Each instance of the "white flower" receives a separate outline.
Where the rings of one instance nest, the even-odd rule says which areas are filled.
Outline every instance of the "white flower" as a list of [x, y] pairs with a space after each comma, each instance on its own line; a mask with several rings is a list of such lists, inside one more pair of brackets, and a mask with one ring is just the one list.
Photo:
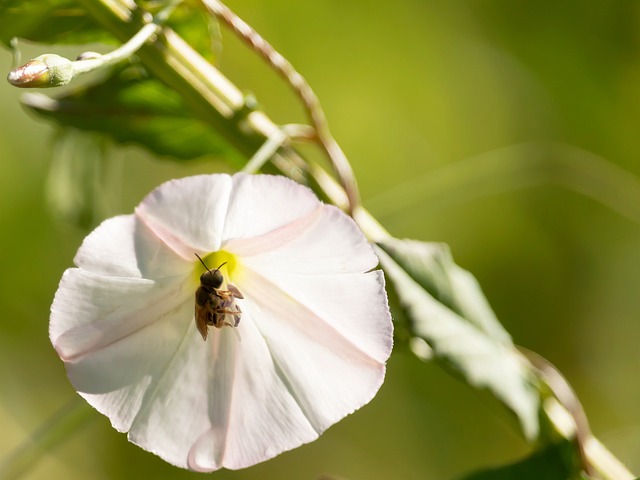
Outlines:
[[[245, 468], [317, 438], [328, 427], [371, 400], [381, 385], [392, 344], [392, 326], [381, 271], [370, 271], [378, 262], [370, 246], [352, 220], [335, 207], [322, 204], [308, 189], [282, 177], [238, 174], [197, 176], [166, 182], [147, 196], [133, 214], [108, 219], [86, 238], [74, 259], [77, 267], [65, 271], [51, 309], [50, 336], [75, 388], [91, 405], [110, 418], [112, 425], [136, 444], [175, 465], [198, 471]], [[244, 297], [225, 306], [242, 308], [239, 326], [210, 327], [205, 342], [194, 322], [195, 294], [205, 269], [195, 254], [199, 254], [212, 271], [224, 262], [222, 290], [234, 284]], [[231, 315], [225, 323], [236, 323]]]

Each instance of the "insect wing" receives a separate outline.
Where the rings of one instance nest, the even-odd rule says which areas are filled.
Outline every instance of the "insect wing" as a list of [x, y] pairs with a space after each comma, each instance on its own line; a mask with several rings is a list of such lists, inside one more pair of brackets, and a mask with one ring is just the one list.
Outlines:
[[244, 299], [244, 297], [240, 291], [233, 285], [232, 284], [228, 284], [227, 286], [228, 290], [235, 298]]
[[195, 296], [195, 323], [199, 332], [205, 341], [208, 334], [208, 322], [211, 310], [209, 300], [209, 293], [203, 288], [199, 286]]

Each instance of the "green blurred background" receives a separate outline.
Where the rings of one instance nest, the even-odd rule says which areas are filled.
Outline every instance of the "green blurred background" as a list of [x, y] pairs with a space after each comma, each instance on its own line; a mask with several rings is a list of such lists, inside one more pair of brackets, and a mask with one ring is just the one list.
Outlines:
[[[544, 355], [564, 372], [582, 400], [595, 434], [638, 475], [640, 471], [640, 324], [640, 248], [640, 162], [640, 3], [636, 1], [397, 0], [393, 5], [360, 0], [340, 1], [244, 0], [229, 5], [269, 39], [306, 76], [323, 101], [332, 129], [355, 168], [365, 204], [394, 235], [449, 243], [457, 262], [477, 275], [493, 307], [517, 343]], [[0, 126], [0, 312], [0, 455], [5, 456], [75, 395], [47, 336], [49, 307], [59, 279], [86, 232], [58, 218], [45, 191], [50, 173], [51, 126], [27, 115], [18, 104], [21, 92], [0, 81]], [[488, 394], [475, 392], [432, 365], [419, 362], [400, 346], [389, 361], [387, 380], [372, 403], [327, 431], [319, 440], [245, 471], [213, 473], [215, 479], [315, 478], [324, 473], [351, 479], [450, 479], [474, 469], [516, 459], [529, 451], [510, 416]], [[132, 479], [144, 477], [194, 479], [203, 475], [181, 471], [128, 443], [97, 413], [84, 427], [46, 452], [24, 478]], [[158, 183], [172, 177], [226, 168], [221, 160], [177, 164], [152, 158], [134, 147], [112, 149], [106, 182], [106, 214], [127, 213]], [[225, 30], [222, 69], [237, 85], [255, 93], [271, 117], [282, 123], [304, 120], [300, 108], [285, 86]], [[5, 73], [11, 68], [11, 53], [1, 51], [0, 62]], [[41, 47], [24, 45], [27, 57], [45, 52]]]

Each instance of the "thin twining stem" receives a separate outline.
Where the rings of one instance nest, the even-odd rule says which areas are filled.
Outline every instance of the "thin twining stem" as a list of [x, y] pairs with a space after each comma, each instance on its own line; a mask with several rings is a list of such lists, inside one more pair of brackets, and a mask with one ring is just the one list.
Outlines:
[[293, 89], [301, 100], [316, 133], [316, 137], [330, 160], [341, 184], [347, 193], [350, 213], [354, 212], [359, 205], [359, 193], [356, 180], [351, 165], [340, 147], [331, 134], [326, 117], [317, 96], [306, 81], [303, 76], [298, 73], [288, 60], [279, 53], [259, 34], [225, 5], [218, 0], [201, 0], [208, 10], [232, 29], [239, 37], [245, 41], [269, 63], [271, 67], [281, 75]]
[[555, 366], [543, 357], [532, 351], [522, 347], [518, 347], [536, 370], [540, 379], [547, 385], [559, 403], [563, 407], [573, 420], [575, 438], [578, 445], [579, 451], [585, 472], [590, 475], [609, 480], [631, 480], [637, 477], [633, 474], [594, 437], [590, 429], [586, 414], [575, 392], [566, 379]]
[[522, 352], [537, 370], [539, 375], [551, 390], [556, 398], [560, 403], [570, 414], [573, 419], [575, 426], [575, 435], [584, 470], [588, 473], [593, 474], [593, 468], [585, 452], [584, 446], [588, 438], [592, 436], [588, 421], [583, 408], [577, 396], [563, 375], [547, 360], [538, 354], [523, 347], [519, 347]]

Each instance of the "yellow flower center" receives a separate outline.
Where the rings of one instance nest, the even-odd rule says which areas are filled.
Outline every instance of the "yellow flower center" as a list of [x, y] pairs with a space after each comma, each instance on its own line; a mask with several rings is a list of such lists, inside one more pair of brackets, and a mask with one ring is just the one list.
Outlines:
[[[203, 261], [209, 270], [213, 271], [219, 268], [224, 278], [223, 286], [233, 278], [237, 278], [241, 272], [241, 267], [235, 255], [223, 250], [220, 250], [201, 257]], [[199, 278], [205, 271], [203, 266], [196, 258], [196, 267], [194, 271], [194, 275], [197, 283], [199, 283]]]

